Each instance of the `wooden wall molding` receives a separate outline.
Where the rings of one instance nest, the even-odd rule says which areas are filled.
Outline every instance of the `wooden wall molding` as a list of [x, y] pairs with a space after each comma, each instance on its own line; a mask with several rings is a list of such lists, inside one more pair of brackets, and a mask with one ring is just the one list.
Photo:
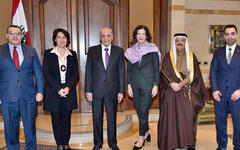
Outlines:
[[45, 34], [44, 27], [45, 29], [44, 14], [44, 5], [46, 1], [47, 3], [47, 0], [40, 0], [39, 3], [39, 15], [40, 19], [39, 17], [40, 21], [40, 32], [41, 46], [41, 52], [42, 56], [44, 54], [45, 46], [45, 41], [44, 36], [45, 38]]
[[169, 6], [171, 5], [171, 2], [167, 0], [154, 0], [154, 24], [153, 31], [154, 29], [153, 38], [154, 36], [153, 42], [158, 45], [160, 50], [162, 54], [162, 57], [168, 51], [169, 35], [168, 33], [170, 26], [169, 20], [171, 15], [170, 14]]

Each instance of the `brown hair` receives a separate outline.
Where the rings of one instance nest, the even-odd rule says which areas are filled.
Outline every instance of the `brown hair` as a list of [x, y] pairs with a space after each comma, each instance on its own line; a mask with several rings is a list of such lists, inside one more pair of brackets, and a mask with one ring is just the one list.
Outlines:
[[224, 28], [224, 32], [225, 34], [225, 30], [228, 28], [234, 28], [237, 34], [237, 27], [233, 24], [228, 24], [230, 25], [226, 25]]
[[152, 37], [149, 30], [147, 26], [141, 25], [139, 25], [134, 29], [133, 34], [133, 38], [131, 42], [131, 45], [135, 45], [133, 44], [137, 43], [137, 38], [136, 37], [138, 30], [143, 29], [145, 30], [146, 36], [147, 38], [145, 39], [149, 42], [151, 42], [152, 38]]
[[55, 28], [57, 29], [54, 29], [52, 39], [53, 41], [53, 45], [56, 46], [57, 45], [56, 40], [57, 34], [60, 32], [64, 34], [64, 35], [67, 39], [67, 43], [66, 47], [68, 47], [70, 43], [70, 36], [69, 32], [64, 29], [60, 28]]

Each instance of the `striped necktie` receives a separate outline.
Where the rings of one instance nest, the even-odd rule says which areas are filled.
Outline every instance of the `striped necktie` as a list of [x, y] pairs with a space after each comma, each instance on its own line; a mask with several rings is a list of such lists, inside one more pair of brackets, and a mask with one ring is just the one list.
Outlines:
[[227, 63], [230, 64], [232, 56], [232, 49], [230, 47], [229, 50], [227, 59]]

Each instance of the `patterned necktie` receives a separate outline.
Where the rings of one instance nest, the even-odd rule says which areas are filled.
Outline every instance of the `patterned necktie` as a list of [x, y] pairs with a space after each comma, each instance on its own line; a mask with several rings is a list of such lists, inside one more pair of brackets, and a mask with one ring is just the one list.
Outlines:
[[105, 56], [105, 63], [106, 67], [105, 65], [106, 69], [108, 67], [109, 59], [108, 49], [109, 50], [108, 48], [103, 49], [106, 51]]
[[227, 63], [230, 64], [232, 56], [232, 49], [230, 47], [229, 50], [227, 59]]
[[16, 49], [16, 46], [14, 46], [13, 55], [13, 60], [18, 70], [19, 70], [20, 66], [19, 62], [19, 58], [18, 53]]

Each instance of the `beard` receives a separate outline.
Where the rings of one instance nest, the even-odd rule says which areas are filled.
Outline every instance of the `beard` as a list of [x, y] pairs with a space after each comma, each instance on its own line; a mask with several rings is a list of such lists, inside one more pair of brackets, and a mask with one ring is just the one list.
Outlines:
[[232, 39], [228, 38], [230, 39], [226, 39], [226, 44], [229, 45], [234, 45], [236, 43], [236, 39]]

